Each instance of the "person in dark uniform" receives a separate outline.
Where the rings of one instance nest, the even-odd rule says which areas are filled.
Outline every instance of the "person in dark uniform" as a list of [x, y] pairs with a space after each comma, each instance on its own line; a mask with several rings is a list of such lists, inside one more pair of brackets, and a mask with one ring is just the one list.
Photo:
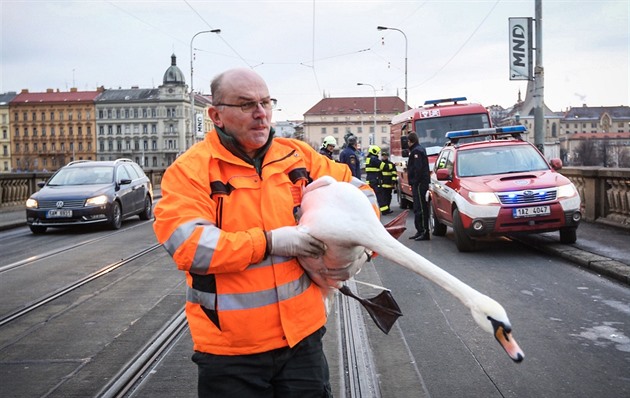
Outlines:
[[354, 136], [349, 136], [347, 140], [347, 145], [342, 151], [339, 156], [339, 162], [347, 164], [350, 169], [353, 176], [358, 179], [361, 179], [361, 169], [359, 156], [358, 156], [356, 147], [357, 143], [357, 138]]
[[397, 183], [397, 173], [395, 164], [389, 160], [389, 153], [386, 151], [381, 151], [381, 159], [384, 164], [382, 172], [381, 187], [383, 198], [383, 202], [380, 208], [381, 214], [389, 214], [393, 212], [390, 207], [392, 196], [392, 192]]
[[375, 191], [378, 203], [380, 209], [383, 209], [384, 198], [381, 186], [382, 184], [382, 172], [386, 164], [379, 158], [381, 148], [376, 145], [370, 145], [368, 151], [368, 155], [365, 163], [366, 181], [371, 187]]
[[417, 233], [409, 238], [417, 241], [430, 240], [429, 221], [429, 210], [426, 195], [429, 187], [430, 179], [430, 173], [427, 154], [425, 149], [418, 143], [418, 136], [414, 131], [407, 135], [410, 146], [410, 153], [407, 166], [408, 176], [408, 183], [412, 186], [413, 199], [414, 225]]

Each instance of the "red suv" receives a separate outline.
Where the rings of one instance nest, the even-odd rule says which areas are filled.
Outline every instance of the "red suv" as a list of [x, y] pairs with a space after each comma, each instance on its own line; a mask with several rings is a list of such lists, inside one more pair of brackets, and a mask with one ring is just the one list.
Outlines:
[[561, 159], [553, 159], [548, 163], [536, 147], [521, 138], [521, 134], [527, 132], [524, 126], [455, 131], [446, 133], [448, 141], [439, 154], [431, 174], [430, 201], [432, 233], [437, 236], [444, 236], [448, 225], [453, 228], [457, 249], [462, 252], [475, 250], [479, 238], [491, 236], [554, 231], [559, 231], [561, 242], [569, 244], [576, 242], [576, 230], [581, 219], [579, 194], [570, 180], [557, 172], [562, 166]]

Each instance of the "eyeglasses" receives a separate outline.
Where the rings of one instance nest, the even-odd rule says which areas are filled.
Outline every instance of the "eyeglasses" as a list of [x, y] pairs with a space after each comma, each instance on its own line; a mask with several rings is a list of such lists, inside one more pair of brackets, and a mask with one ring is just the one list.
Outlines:
[[259, 104], [265, 110], [270, 110], [275, 109], [277, 104], [277, 100], [273, 98], [266, 99], [259, 101], [250, 101], [240, 104], [235, 104], [219, 103], [214, 105], [216, 106], [239, 107], [245, 113], [251, 113], [255, 111], [258, 107]]

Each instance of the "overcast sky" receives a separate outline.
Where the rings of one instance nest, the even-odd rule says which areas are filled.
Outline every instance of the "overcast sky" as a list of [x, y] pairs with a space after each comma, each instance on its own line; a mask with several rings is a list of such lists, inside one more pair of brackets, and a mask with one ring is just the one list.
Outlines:
[[[399, 31], [376, 31], [378, 25], [398, 28], [406, 34], [408, 46], [408, 98], [411, 106], [418, 106], [428, 99], [463, 96], [487, 106], [497, 104], [507, 108], [516, 102], [519, 89], [525, 94], [526, 82], [509, 80], [508, 17], [535, 17], [535, 1], [502, 0], [352, 1], [335, 0], [217, 1], [174, 0], [170, 1], [68, 1], [0, 0], [1, 32], [1, 63], [0, 92], [21, 91], [41, 92], [51, 88], [65, 91], [74, 86], [81, 90], [92, 90], [101, 85], [106, 88], [155, 87], [160, 85], [174, 53], [190, 87], [190, 41], [196, 32], [221, 28], [221, 34], [205, 33], [194, 38], [194, 90], [209, 93], [210, 80], [218, 73], [232, 67], [252, 67], [266, 79], [272, 96], [277, 98], [281, 109], [274, 114], [274, 120], [298, 119], [325, 95], [333, 97], [360, 96], [372, 97], [375, 92], [370, 86], [357, 86], [357, 81], [374, 86], [377, 96], [399, 95], [404, 100], [405, 38]], [[630, 72], [630, 0], [543, 0], [543, 63], [545, 75], [545, 103], [555, 112], [585, 103], [590, 106], [628, 105], [630, 98], [629, 78]]]

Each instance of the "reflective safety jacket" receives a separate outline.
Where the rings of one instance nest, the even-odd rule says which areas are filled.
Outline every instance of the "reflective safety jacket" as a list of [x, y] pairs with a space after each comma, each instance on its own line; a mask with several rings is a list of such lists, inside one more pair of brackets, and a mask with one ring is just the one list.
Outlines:
[[173, 258], [178, 268], [186, 272], [186, 313], [196, 351], [222, 355], [240, 355], [258, 353], [296, 344], [325, 324], [326, 316], [321, 290], [308, 277], [295, 258], [266, 255], [265, 232], [284, 226], [297, 224], [295, 215], [301, 202], [302, 188], [312, 180], [327, 174], [341, 181], [350, 181], [363, 189], [376, 207], [373, 191], [359, 180], [353, 179], [348, 167], [321, 156], [304, 142], [282, 138], [274, 138], [263, 159], [259, 174], [253, 166], [227, 150], [221, 143], [215, 130], [207, 134], [205, 140], [195, 145], [178, 158], [166, 171], [161, 182], [162, 196], [155, 209], [154, 230], [158, 239]]
[[380, 186], [382, 179], [382, 172], [384, 168], [385, 164], [377, 155], [369, 154], [368, 155], [365, 162], [366, 180], [373, 188]]
[[388, 160], [382, 160], [383, 164], [384, 164], [382, 174], [381, 188], [392, 189], [396, 186], [397, 182], [397, 174], [396, 167], [394, 163]]

